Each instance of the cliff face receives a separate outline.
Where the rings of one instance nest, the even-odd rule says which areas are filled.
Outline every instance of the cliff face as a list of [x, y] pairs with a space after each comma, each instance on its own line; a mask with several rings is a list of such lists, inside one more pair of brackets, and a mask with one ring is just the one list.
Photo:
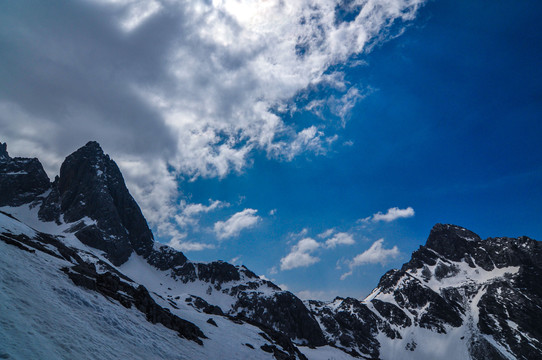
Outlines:
[[40, 195], [47, 191], [50, 187], [49, 179], [38, 159], [34, 158], [11, 158], [8, 153], [6, 143], [0, 143], [0, 206], [17, 206], [34, 201]]

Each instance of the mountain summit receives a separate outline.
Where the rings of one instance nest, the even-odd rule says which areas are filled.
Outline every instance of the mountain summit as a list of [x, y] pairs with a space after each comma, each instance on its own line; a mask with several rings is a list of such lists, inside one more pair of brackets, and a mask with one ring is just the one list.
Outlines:
[[61, 215], [65, 222], [74, 224], [71, 229], [80, 241], [95, 248], [105, 251], [113, 264], [119, 265], [127, 261], [132, 251], [145, 257], [149, 256], [153, 248], [154, 238], [139, 207], [127, 189], [122, 175], [116, 163], [105, 154], [98, 143], [91, 141], [67, 157], [61, 166], [59, 176], [52, 185], [51, 193], [45, 200], [44, 205], [40, 210], [40, 216], [44, 221], [60, 220]]
[[10, 158], [6, 144], [0, 144], [0, 281], [5, 309], [0, 314], [0, 358], [87, 359], [164, 358], [211, 359], [398, 359], [493, 360], [542, 358], [542, 243], [527, 237], [482, 239], [471, 231], [455, 225], [435, 224], [426, 241], [401, 268], [388, 271], [368, 297], [363, 299], [337, 297], [332, 301], [303, 301], [243, 266], [235, 266], [222, 261], [200, 263], [189, 260], [180, 252], [156, 242], [139, 207], [128, 191], [119, 168], [96, 142], [90, 142], [65, 158], [58, 177], [51, 183], [37, 159]]

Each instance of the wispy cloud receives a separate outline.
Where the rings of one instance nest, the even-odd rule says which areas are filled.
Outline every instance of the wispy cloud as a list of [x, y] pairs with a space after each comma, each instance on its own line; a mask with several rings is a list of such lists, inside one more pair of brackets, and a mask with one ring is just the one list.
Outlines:
[[354, 268], [364, 265], [369, 264], [377, 264], [379, 263], [383, 266], [391, 260], [397, 258], [400, 253], [398, 247], [394, 246], [390, 249], [385, 249], [383, 246], [384, 239], [379, 239], [372, 244], [370, 248], [354, 257], [349, 263], [350, 272], [345, 273], [341, 276], [341, 280], [344, 280], [348, 276], [352, 275]]
[[214, 249], [216, 245], [199, 242], [187, 241], [182, 241], [185, 239], [174, 237], [166, 244], [169, 246], [177, 250], [186, 252], [193, 251], [201, 251], [207, 249]]
[[388, 209], [386, 213], [379, 212], [374, 214], [373, 215], [359, 220], [359, 222], [366, 223], [371, 222], [376, 223], [382, 221], [387, 222], [391, 222], [396, 220], [400, 218], [407, 218], [412, 217], [416, 214], [412, 207], [408, 207], [404, 209], [401, 209], [397, 207], [393, 207]]
[[180, 201], [181, 212], [175, 216], [176, 223], [181, 227], [185, 227], [189, 225], [193, 226], [197, 225], [199, 215], [202, 214], [208, 213], [217, 209], [229, 206], [229, 203], [216, 200], [209, 199], [209, 205], [205, 205], [198, 203], [188, 203], [184, 200]]
[[326, 291], [303, 290], [296, 293], [296, 295], [302, 300], [317, 300], [328, 301], [333, 299], [337, 294], [337, 292], [332, 290]]
[[334, 232], [335, 234], [335, 230], [334, 228], [330, 228], [321, 233], [317, 235], [318, 237], [323, 239], [327, 238], [333, 234]]
[[233, 237], [238, 236], [241, 231], [245, 229], [253, 227], [261, 220], [260, 216], [256, 215], [257, 210], [248, 208], [233, 215], [225, 221], [219, 221], [214, 224], [214, 231], [218, 239], [222, 240]]

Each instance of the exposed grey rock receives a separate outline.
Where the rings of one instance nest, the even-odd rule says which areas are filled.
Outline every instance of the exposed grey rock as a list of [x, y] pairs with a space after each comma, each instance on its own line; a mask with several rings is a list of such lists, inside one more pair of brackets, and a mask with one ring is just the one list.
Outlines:
[[37, 158], [22, 158], [18, 157], [12, 158], [8, 155], [6, 143], [0, 143], [0, 206], [19, 206], [36, 200], [38, 196], [47, 191], [50, 187], [50, 181], [41, 164]]
[[285, 291], [281, 292], [277, 292], [270, 296], [263, 296], [256, 292], [240, 292], [237, 296], [237, 301], [233, 307], [234, 312], [238, 312], [242, 316], [281, 332], [293, 339], [306, 340], [308, 345], [319, 346], [326, 344], [326, 341], [320, 328], [317, 322], [305, 306], [302, 301], [290, 292]]
[[[65, 222], [74, 223], [73, 231], [81, 242], [105, 252], [112, 263], [118, 265], [124, 263], [134, 250], [138, 255], [149, 257], [153, 251], [153, 236], [139, 207], [127, 189], [122, 175], [115, 162], [105, 154], [97, 142], [91, 141], [67, 157], [61, 166], [59, 178], [54, 181], [51, 193], [45, 200], [40, 211], [41, 218], [48, 221], [58, 220], [61, 213]], [[155, 254], [156, 263], [160, 263], [159, 256]]]

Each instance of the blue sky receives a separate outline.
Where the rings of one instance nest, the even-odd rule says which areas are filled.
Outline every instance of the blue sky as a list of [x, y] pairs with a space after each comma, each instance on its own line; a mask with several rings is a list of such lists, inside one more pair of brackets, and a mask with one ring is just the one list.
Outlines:
[[[39, 156], [52, 177], [64, 156], [91, 139], [99, 141], [120, 166], [132, 191], [152, 226], [158, 239], [184, 250], [190, 259], [201, 261], [225, 260], [246, 266], [303, 297], [331, 299], [336, 295], [362, 297], [369, 293], [384, 272], [408, 260], [411, 252], [424, 243], [432, 226], [438, 222], [462, 225], [484, 237], [525, 235], [542, 240], [542, 85], [542, 25], [539, 21], [542, 5], [536, 1], [390, 1], [390, 7], [354, 21], [361, 9], [355, 1], [338, 4], [332, 0], [318, 0], [316, 9], [250, 7], [250, 2], [223, 1], [215, 8], [180, 6], [169, 2], [106, 1], [58, 3], [51, 7], [4, 4], [0, 24], [0, 51], [8, 55], [0, 63], [0, 131], [12, 155]], [[274, 16], [286, 20], [278, 26]]]
[[[368, 65], [347, 72], [348, 80], [373, 88], [370, 94], [356, 105], [341, 138], [354, 144], [340, 146], [324, 157], [301, 157], [289, 163], [265, 160], [265, 156], [256, 157], [253, 166], [240, 175], [182, 183], [182, 188], [193, 202], [207, 204], [209, 198], [222, 200], [235, 205], [221, 210], [222, 216], [246, 208], [258, 209], [262, 221], [233, 240], [225, 240], [218, 249], [190, 255], [205, 260], [239, 258], [238, 262], [289, 286], [294, 291], [309, 290], [326, 294], [335, 288], [338, 294], [361, 296], [371, 290], [383, 272], [408, 260], [410, 253], [424, 243], [430, 229], [437, 222], [458, 224], [473, 230], [483, 237], [527, 235], [539, 239], [542, 234], [542, 147], [540, 143], [542, 111], [541, 27], [532, 4], [489, 3], [466, 1], [437, 1], [427, 4], [403, 35], [380, 46], [365, 57]], [[322, 261], [309, 267], [269, 273], [300, 239], [291, 235], [308, 229], [307, 235], [319, 241], [318, 234], [332, 228], [353, 234], [356, 245], [317, 252]], [[384, 238], [384, 248], [398, 247], [402, 255], [383, 264], [368, 264], [355, 269], [353, 276], [342, 281], [338, 280], [347, 266], [336, 269], [337, 261], [349, 260], [380, 238]], [[356, 221], [393, 207], [406, 208], [410, 206], [416, 211], [414, 217], [376, 223], [363, 228]], [[268, 216], [271, 209], [276, 209], [276, 215]]]

